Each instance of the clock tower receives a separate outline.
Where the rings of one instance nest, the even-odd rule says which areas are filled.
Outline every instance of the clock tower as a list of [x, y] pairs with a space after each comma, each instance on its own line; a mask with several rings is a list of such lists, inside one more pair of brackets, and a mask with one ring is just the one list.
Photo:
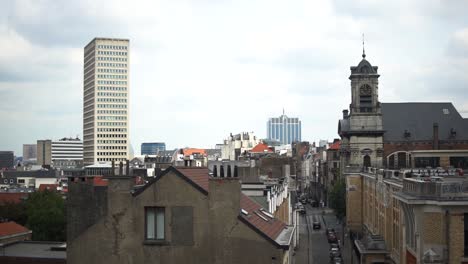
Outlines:
[[358, 65], [350, 67], [351, 73], [349, 77], [351, 84], [351, 99], [350, 110], [343, 110], [343, 119], [340, 120], [338, 131], [342, 139], [341, 152], [342, 165], [343, 170], [347, 166], [372, 167], [382, 167], [383, 145], [383, 133], [381, 107], [378, 97], [378, 81], [379, 75], [377, 66], [373, 66], [366, 60], [366, 56], [363, 49], [362, 59]]

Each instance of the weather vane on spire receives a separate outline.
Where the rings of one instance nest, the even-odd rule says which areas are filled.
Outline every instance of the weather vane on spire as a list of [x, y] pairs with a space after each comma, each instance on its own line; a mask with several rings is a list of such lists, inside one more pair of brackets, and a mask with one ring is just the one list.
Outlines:
[[362, 34], [362, 38], [363, 52], [362, 57], [365, 58], [366, 57], [365, 50], [365, 44], [364, 33]]

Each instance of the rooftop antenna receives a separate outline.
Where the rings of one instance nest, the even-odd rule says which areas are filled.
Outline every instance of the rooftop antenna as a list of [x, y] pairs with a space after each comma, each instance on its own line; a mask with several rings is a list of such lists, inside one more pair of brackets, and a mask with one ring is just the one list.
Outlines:
[[362, 56], [364, 60], [366, 56], [365, 51], [365, 43], [364, 32], [362, 35], [362, 41], [363, 49], [363, 53]]
[[283, 106], [283, 116], [285, 113], [284, 107]]

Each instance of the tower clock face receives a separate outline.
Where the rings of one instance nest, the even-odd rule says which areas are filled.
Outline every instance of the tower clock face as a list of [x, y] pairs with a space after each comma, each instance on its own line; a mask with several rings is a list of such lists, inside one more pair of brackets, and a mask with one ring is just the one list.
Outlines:
[[367, 84], [365, 84], [360, 87], [360, 95], [369, 96], [372, 94], [372, 88]]

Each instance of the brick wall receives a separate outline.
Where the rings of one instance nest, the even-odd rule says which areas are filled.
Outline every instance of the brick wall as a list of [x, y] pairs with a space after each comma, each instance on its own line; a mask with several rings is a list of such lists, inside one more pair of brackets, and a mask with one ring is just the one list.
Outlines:
[[446, 234], [445, 229], [445, 223], [444, 219], [445, 215], [443, 213], [431, 212], [425, 212], [423, 220], [423, 237], [424, 243], [445, 245], [445, 238]]
[[464, 253], [464, 225], [463, 214], [458, 214], [452, 213], [449, 218], [449, 233], [450, 241], [449, 239], [450, 255], [450, 264], [456, 264], [460, 263]]
[[362, 179], [360, 175], [346, 176], [347, 192], [346, 210], [347, 214], [347, 224], [352, 232], [361, 232], [362, 228]]

